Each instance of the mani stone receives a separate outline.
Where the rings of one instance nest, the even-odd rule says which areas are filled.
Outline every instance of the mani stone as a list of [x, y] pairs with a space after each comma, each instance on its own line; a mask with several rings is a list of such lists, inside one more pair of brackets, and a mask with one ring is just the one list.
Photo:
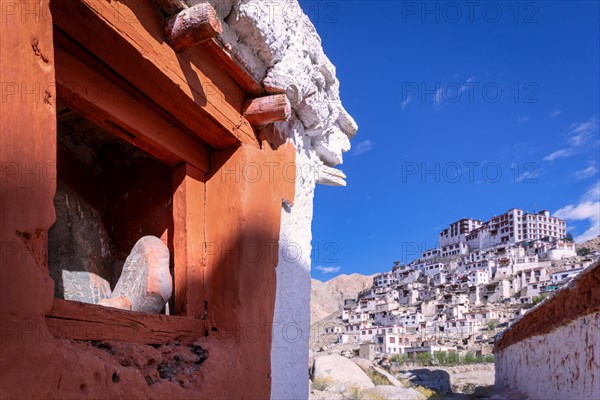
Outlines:
[[159, 313], [164, 308], [172, 293], [172, 281], [169, 269], [169, 251], [167, 247], [159, 238], [152, 236], [144, 236], [136, 243], [126, 260], [120, 277], [110, 298], [101, 300], [99, 305], [135, 311], [150, 313]]
[[50, 275], [55, 282], [55, 297], [80, 302], [95, 304], [101, 300], [110, 296], [111, 290], [110, 283], [113, 259], [111, 254], [110, 239], [104, 227], [100, 214], [77, 193], [63, 182], [59, 180], [54, 200], [56, 213], [56, 222], [49, 231], [48, 242], [48, 266]]

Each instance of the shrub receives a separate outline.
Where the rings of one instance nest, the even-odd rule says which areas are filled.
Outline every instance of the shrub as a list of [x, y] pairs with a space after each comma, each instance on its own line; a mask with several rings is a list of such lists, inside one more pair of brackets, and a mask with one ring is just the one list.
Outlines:
[[495, 356], [493, 354], [489, 354], [491, 355], [484, 356], [484, 362], [491, 363], [495, 362]]
[[422, 353], [417, 353], [416, 358], [417, 362], [421, 364], [422, 365], [430, 365], [432, 361], [432, 357], [430, 353], [428, 352], [420, 352]]
[[460, 362], [460, 357], [458, 352], [454, 351], [453, 352], [449, 352], [447, 356], [447, 360], [449, 365], [458, 365]]
[[437, 393], [430, 389], [426, 388], [422, 386], [416, 386], [415, 389], [417, 391], [427, 399], [432, 399], [436, 397], [437, 397]]
[[352, 385], [349, 389], [347, 394], [347, 398], [350, 400], [362, 400], [364, 396], [365, 392], [364, 390], [357, 386], [356, 385]]
[[435, 352], [434, 353], [434, 360], [440, 365], [448, 365], [448, 353], [444, 351], [437, 351]]
[[392, 383], [382, 374], [371, 368], [366, 372], [369, 377], [373, 383], [374, 385], [379, 386], [388, 385], [392, 385]]
[[489, 331], [494, 330], [498, 324], [498, 321], [496, 320], [491, 320], [487, 322], [487, 327]]
[[392, 356], [391, 354], [390, 361], [391, 363], [395, 363], [404, 364], [407, 360], [407, 356], [404, 354], [393, 354]]
[[472, 352], [467, 352], [465, 356], [464, 357], [464, 363], [468, 364], [472, 364], [477, 362], [477, 357], [474, 356]]
[[534, 296], [532, 299], [532, 304], [535, 305], [539, 303], [547, 297], [549, 296], [547, 295], [549, 294], [545, 293], [538, 296]]
[[314, 378], [312, 384], [312, 388], [313, 390], [324, 391], [328, 389], [333, 383], [333, 379], [330, 377], [328, 377], [319, 376]]

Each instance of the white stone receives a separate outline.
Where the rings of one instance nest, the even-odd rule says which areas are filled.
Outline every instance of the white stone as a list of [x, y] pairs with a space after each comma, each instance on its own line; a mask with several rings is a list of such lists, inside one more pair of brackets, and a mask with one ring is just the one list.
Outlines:
[[360, 367], [350, 360], [339, 355], [327, 355], [319, 356], [315, 358], [313, 368], [313, 374], [314, 378], [330, 378], [333, 382], [332, 386], [327, 390], [331, 391], [344, 392], [353, 387], [364, 389], [374, 388], [374, 385], [368, 376]]

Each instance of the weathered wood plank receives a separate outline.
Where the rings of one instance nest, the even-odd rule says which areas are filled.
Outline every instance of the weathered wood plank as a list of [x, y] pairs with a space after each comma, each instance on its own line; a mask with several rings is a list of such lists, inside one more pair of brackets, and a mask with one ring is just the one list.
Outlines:
[[59, 299], [54, 299], [53, 307], [45, 318], [49, 330], [54, 336], [77, 340], [109, 340], [147, 344], [161, 344], [176, 341], [186, 344], [190, 344], [202, 337], [204, 333], [204, 322], [196, 319], [155, 314], [147, 314]]
[[209, 3], [202, 3], [186, 9], [166, 20], [164, 25], [165, 27], [166, 41], [175, 51], [179, 52], [197, 45], [213, 38], [222, 33], [222, 26], [215, 10]]
[[240, 113], [246, 95], [228, 74], [221, 69], [216, 59], [206, 47], [199, 46], [179, 55], [163, 41], [162, 21], [159, 14], [150, 2], [133, 0], [109, 1], [78, 0], [63, 2], [52, 2], [52, 14], [56, 25], [118, 73], [131, 84], [214, 148], [220, 149], [241, 143], [259, 146], [255, 133], [251, 125]]
[[199, 318], [204, 318], [205, 282], [204, 272], [205, 262], [204, 258], [205, 228], [205, 176], [201, 171], [188, 164], [182, 164], [174, 171], [173, 182], [174, 187], [173, 194], [173, 216], [174, 230], [173, 235], [174, 251], [175, 311], [177, 315]]
[[209, 170], [209, 152], [204, 145], [167, 121], [141, 100], [132, 96], [120, 87], [80, 61], [61, 47], [57, 46], [55, 50], [56, 58], [56, 81], [60, 98], [73, 109], [114, 134], [144, 150], [158, 159], [172, 166], [187, 162], [206, 172]]
[[291, 105], [286, 95], [284, 94], [277, 94], [275, 95], [267, 96], [248, 100], [245, 104], [243, 109], [243, 113], [247, 120], [254, 125], [262, 125], [281, 121], [285, 121], [289, 119], [291, 115]]
[[266, 95], [266, 92], [261, 84], [248, 70], [243, 67], [241, 62], [236, 59], [221, 41], [219, 37], [218, 37], [204, 43], [203, 46], [206, 46], [221, 62], [222, 67], [232, 79], [234, 79], [236, 82], [247, 95], [251, 97], [260, 97]]

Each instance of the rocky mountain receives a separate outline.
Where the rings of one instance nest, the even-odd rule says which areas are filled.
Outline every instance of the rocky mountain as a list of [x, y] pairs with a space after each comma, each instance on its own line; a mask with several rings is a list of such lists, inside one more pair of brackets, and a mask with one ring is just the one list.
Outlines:
[[591, 239], [581, 244], [577, 244], [576, 247], [578, 250], [584, 248], [586, 248], [593, 252], [594, 251], [600, 251], [600, 236], [595, 237], [597, 238]]
[[359, 274], [346, 275], [342, 274], [328, 281], [324, 282], [312, 278], [311, 299], [311, 325], [337, 311], [343, 303], [344, 299], [349, 298], [356, 297], [358, 292], [371, 286], [373, 276], [367, 276]]

